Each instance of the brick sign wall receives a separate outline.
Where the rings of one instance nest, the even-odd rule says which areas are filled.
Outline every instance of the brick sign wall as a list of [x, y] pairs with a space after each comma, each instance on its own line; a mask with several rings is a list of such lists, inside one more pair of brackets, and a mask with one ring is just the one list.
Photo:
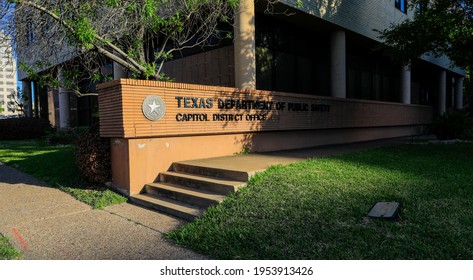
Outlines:
[[[354, 100], [254, 90], [250, 91], [243, 91], [232, 88], [137, 80], [122, 79], [99, 85], [99, 97], [101, 132], [102, 137], [134, 138], [149, 137], [192, 135], [237, 133], [265, 131], [304, 130], [313, 129], [403, 126], [429, 124], [432, 120], [432, 108], [427, 106], [409, 105], [381, 102]], [[152, 115], [147, 117], [147, 113]]]

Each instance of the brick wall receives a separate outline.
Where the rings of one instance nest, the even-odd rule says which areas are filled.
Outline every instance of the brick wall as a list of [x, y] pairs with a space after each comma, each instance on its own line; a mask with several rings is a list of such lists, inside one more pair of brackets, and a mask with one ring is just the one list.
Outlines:
[[[428, 106], [408, 105], [393, 103], [345, 99], [286, 93], [255, 90], [249, 91], [242, 91], [234, 88], [148, 81], [143, 81], [122, 79], [100, 85], [99, 104], [100, 108], [101, 136], [108, 137], [129, 138], [221, 134], [272, 131], [383, 127], [423, 125], [432, 122], [432, 108]], [[166, 107], [164, 117], [156, 121], [150, 121], [142, 113], [142, 103], [148, 95], [156, 95], [161, 97]]]
[[[140, 192], [145, 184], [156, 180], [158, 174], [169, 169], [173, 162], [187, 160], [231, 155], [246, 150], [254, 152], [261, 152], [301, 148], [405, 136], [419, 134], [423, 126], [432, 121], [432, 107], [381, 102], [355, 100], [276, 92], [254, 90], [244, 91], [233, 88], [175, 83], [121, 79], [99, 85], [99, 105], [101, 137], [110, 137], [112, 160], [112, 174], [114, 187], [126, 194], [135, 194]], [[163, 118], [153, 121], [149, 120], [143, 115], [143, 100], [151, 95], [159, 96], [166, 106]]]
[[186, 57], [173, 60], [165, 63], [163, 68], [163, 72], [172, 79], [177, 82], [210, 85], [234, 86], [234, 56], [233, 45], [224, 47], [196, 54]]

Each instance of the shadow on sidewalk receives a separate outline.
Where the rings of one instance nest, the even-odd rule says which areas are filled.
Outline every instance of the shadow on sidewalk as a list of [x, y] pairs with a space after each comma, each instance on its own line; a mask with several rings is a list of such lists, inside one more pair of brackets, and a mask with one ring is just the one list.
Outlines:
[[45, 187], [49, 187], [49, 185], [37, 179], [32, 176], [17, 170], [11, 167], [7, 166], [0, 162], [0, 184], [26, 184], [40, 186]]

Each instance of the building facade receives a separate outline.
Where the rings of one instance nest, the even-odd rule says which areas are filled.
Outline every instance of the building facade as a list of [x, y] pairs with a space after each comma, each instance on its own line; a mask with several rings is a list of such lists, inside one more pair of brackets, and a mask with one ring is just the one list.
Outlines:
[[462, 108], [462, 97], [464, 70], [452, 67], [447, 57], [434, 57], [427, 55], [412, 62], [411, 68], [395, 64], [379, 49], [380, 43], [377, 30], [383, 30], [394, 24], [413, 16], [407, 9], [405, 1], [393, 0], [370, 1], [366, 0], [358, 1], [329, 0], [311, 1], [281, 1], [279, 5], [272, 7], [273, 14], [267, 15], [268, 6], [264, 3], [254, 6], [252, 1], [241, 1], [242, 12], [238, 14], [235, 30], [235, 44], [204, 54], [199, 54], [169, 62], [165, 70], [179, 82], [219, 85], [347, 98], [428, 105], [433, 106], [439, 115], [449, 107]]
[[[406, 1], [397, 0], [361, 1], [329, 0], [308, 1], [282, 0], [273, 5], [265, 1], [241, 0], [234, 26], [234, 40], [221, 43], [219, 47], [206, 51], [197, 51], [165, 63], [163, 72], [176, 82], [234, 87], [356, 99], [427, 105], [435, 107], [435, 113], [440, 114], [450, 107], [461, 109], [463, 101], [462, 97], [464, 70], [450, 66], [449, 58], [425, 56], [413, 62], [410, 68], [395, 64], [378, 49], [380, 42], [377, 30], [384, 30], [394, 23], [400, 22], [412, 16], [412, 11], [407, 10]], [[41, 89], [37, 86], [33, 107], [38, 109], [30, 114], [41, 115], [40, 108], [58, 128], [73, 125], [87, 125], [97, 117], [97, 98], [78, 98], [61, 89]], [[53, 60], [58, 66], [63, 61], [71, 59], [74, 55], [65, 47], [63, 51], [54, 54]], [[105, 67], [114, 78], [128, 77], [118, 64]], [[27, 94], [32, 91], [33, 84], [20, 72], [20, 77]], [[32, 52], [27, 51], [23, 56], [31, 56]]]
[[0, 34], [0, 55], [0, 116], [17, 116], [22, 113], [20, 112], [16, 102], [16, 97], [15, 93], [17, 92], [17, 78], [16, 61], [14, 57], [11, 42], [5, 38]]
[[[426, 55], [411, 62], [411, 68], [395, 64], [379, 50], [380, 42], [376, 30], [382, 30], [411, 16], [402, 0], [357, 1], [337, 0], [298, 1], [294, 0], [281, 0], [276, 5], [263, 1], [241, 0], [234, 22], [233, 40], [228, 40], [211, 49], [189, 52], [165, 63], [164, 72], [176, 82], [143, 81], [120, 79], [128, 75], [117, 63], [103, 67], [115, 80], [98, 86], [98, 100], [91, 97], [79, 98], [63, 89], [38, 91], [34, 83], [24, 79], [23, 89], [27, 92], [35, 91], [34, 108], [43, 108], [52, 123], [59, 127], [83, 123], [86, 115], [90, 116], [97, 103], [102, 137], [109, 137], [111, 145], [113, 186], [128, 195], [140, 194], [144, 185], [157, 179], [158, 174], [167, 170], [177, 161], [231, 155], [242, 151], [261, 152], [346, 143], [421, 134], [436, 116], [451, 108], [462, 109], [463, 84], [464, 70], [452, 67], [446, 57], [437, 58]], [[59, 58], [57, 70], [60, 78], [61, 70]]]

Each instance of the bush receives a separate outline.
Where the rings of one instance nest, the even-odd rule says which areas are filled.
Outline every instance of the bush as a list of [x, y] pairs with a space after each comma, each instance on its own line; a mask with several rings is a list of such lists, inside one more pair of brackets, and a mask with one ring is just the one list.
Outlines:
[[101, 138], [99, 135], [99, 125], [97, 124], [92, 126], [79, 136], [77, 143], [76, 159], [76, 163], [81, 172], [90, 182], [97, 183], [105, 183], [111, 180], [111, 165], [110, 146], [108, 138]]
[[35, 139], [43, 137], [51, 128], [49, 121], [41, 118], [12, 118], [10, 119], [0, 119], [0, 140], [18, 140]]
[[431, 127], [432, 131], [437, 137], [440, 140], [460, 139], [463, 135], [466, 130], [471, 127], [472, 122], [471, 119], [467, 113], [459, 111], [447, 111], [437, 118]]
[[60, 145], [77, 144], [77, 141], [81, 134], [83, 134], [87, 128], [81, 127], [74, 127], [76, 128], [72, 128], [60, 129], [52, 131], [46, 135], [46, 139], [48, 144], [51, 145]]

